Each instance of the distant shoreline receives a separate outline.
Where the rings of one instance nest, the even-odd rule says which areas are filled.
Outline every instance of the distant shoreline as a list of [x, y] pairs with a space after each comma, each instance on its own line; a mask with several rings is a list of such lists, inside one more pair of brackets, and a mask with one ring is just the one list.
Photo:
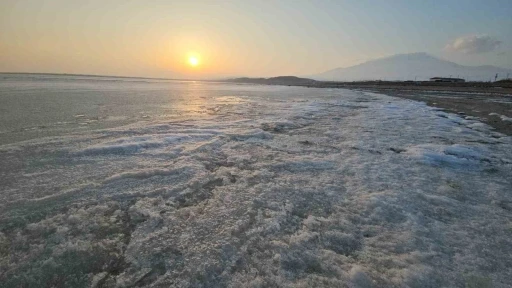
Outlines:
[[0, 72], [0, 75], [33, 75], [66, 76], [92, 77], [101, 78], [116, 78], [177, 81], [195, 81], [214, 82], [271, 85], [297, 86], [317, 88], [341, 88], [352, 89], [356, 88], [401, 89], [405, 87], [411, 90], [434, 90], [456, 92], [472, 92], [479, 93], [508, 94], [512, 95], [512, 81], [482, 82], [444, 83], [425, 81], [380, 81], [376, 80], [360, 81], [321, 81], [308, 78], [304, 78], [293, 76], [279, 76], [266, 78], [260, 77], [247, 77], [216, 79], [198, 79], [176, 78], [148, 77], [107, 75], [87, 74], [59, 73], [19, 72]]
[[319, 82], [313, 87], [324, 88], [337, 88], [358, 89], [362, 88], [369, 89], [392, 90], [398, 89], [402, 90], [421, 91], [438, 91], [447, 92], [470, 93], [484, 93], [506, 95], [512, 95], [512, 81], [484, 82], [445, 83], [425, 81], [418, 82], [410, 81], [399, 82], [389, 81], [362, 81], [358, 82]]
[[298, 86], [313, 88], [334, 88], [357, 89], [374, 89], [389, 90], [402, 89], [417, 91], [422, 91], [426, 90], [431, 91], [456, 92], [469, 93], [484, 93], [506, 95], [512, 95], [512, 81], [482, 82], [445, 83], [441, 82], [423, 81], [355, 81], [351, 82], [335, 81], [319, 81], [307, 78], [301, 78], [293, 76], [280, 76], [268, 78], [241, 78], [229, 79], [223, 82], [256, 84], [273, 85]]
[[402, 82], [380, 81], [338, 82], [315, 81], [311, 79], [287, 76], [270, 78], [240, 78], [231, 80], [230, 82], [270, 85], [277, 85], [296, 86], [312, 88], [337, 88], [368, 91], [423, 102], [432, 107], [436, 107], [457, 114], [461, 117], [470, 119], [476, 117], [499, 132], [507, 135], [512, 136], [512, 81], [484, 82], [444, 83], [425, 81], [408, 81]]

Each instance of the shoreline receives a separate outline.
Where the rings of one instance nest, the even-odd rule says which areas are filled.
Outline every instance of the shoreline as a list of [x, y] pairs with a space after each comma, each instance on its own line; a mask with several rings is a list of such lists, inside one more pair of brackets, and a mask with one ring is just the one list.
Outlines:
[[423, 89], [425, 90], [411, 90], [391, 88], [371, 88], [365, 87], [357, 88], [353, 88], [354, 89], [386, 94], [390, 96], [413, 100], [423, 102], [432, 107], [440, 108], [447, 112], [457, 114], [463, 117], [476, 119], [494, 128], [495, 131], [502, 133], [508, 136], [512, 136], [512, 96], [508, 95], [494, 94], [484, 93], [476, 91], [470, 92], [453, 91], [443, 90], [445, 91]]
[[512, 136], [512, 82], [508, 81], [496, 82], [471, 82], [459, 83], [409, 82], [368, 81], [354, 82], [336, 82], [316, 81], [306, 84], [297, 82], [281, 83], [272, 84], [268, 83], [262, 85], [275, 85], [296, 86], [312, 88], [338, 88], [352, 90], [358, 90], [379, 93], [391, 96], [423, 102], [429, 106], [439, 108], [451, 113], [457, 114], [461, 116], [478, 120], [492, 127], [496, 131], [504, 134], [508, 136]]

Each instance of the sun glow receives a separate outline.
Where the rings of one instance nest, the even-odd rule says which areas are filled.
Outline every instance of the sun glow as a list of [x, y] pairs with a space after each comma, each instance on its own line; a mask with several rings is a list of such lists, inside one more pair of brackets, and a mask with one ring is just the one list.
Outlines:
[[188, 61], [191, 66], [195, 66], [199, 65], [199, 60], [198, 58], [194, 56], [190, 56], [188, 60]]

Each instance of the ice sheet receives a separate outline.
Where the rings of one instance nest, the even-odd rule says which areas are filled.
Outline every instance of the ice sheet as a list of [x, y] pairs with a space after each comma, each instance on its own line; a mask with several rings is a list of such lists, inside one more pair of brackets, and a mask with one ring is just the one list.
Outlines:
[[343, 90], [329, 90], [330, 96], [317, 96], [318, 90], [304, 88], [304, 95], [297, 97], [246, 98], [229, 96], [220, 99], [228, 103], [205, 105], [210, 114], [170, 121], [148, 122], [81, 135], [37, 140], [0, 147], [2, 162], [2, 185], [0, 249], [0, 280], [6, 287], [48, 285], [114, 287], [461, 287], [470, 282], [506, 288], [512, 281], [509, 270], [512, 265], [512, 140], [474, 119], [466, 119], [431, 108], [422, 103], [371, 93]]

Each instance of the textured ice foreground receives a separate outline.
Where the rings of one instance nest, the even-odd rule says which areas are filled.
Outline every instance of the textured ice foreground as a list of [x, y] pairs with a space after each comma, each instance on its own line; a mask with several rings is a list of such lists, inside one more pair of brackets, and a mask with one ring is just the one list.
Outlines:
[[[419, 103], [375, 94], [342, 90], [324, 90], [330, 97], [299, 96], [289, 98], [227, 97], [206, 101], [202, 107], [204, 114], [186, 114], [180, 119], [145, 123], [83, 135], [35, 141], [0, 147], [1, 196], [0, 213], [0, 287], [388, 287], [508, 287], [512, 281], [512, 141], [479, 122], [439, 111]], [[313, 95], [319, 90], [303, 89]]]

